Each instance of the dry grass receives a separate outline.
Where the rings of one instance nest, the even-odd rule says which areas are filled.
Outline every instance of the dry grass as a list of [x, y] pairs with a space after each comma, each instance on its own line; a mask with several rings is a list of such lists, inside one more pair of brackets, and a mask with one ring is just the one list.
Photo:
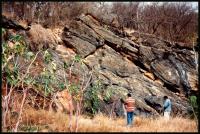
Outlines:
[[[78, 120], [79, 124], [78, 131], [81, 132], [198, 132], [197, 124], [196, 124], [195, 120], [192, 120], [184, 118], [179, 117], [173, 118], [169, 121], [165, 121], [162, 117], [154, 119], [148, 118], [143, 118], [136, 116], [134, 119], [134, 126], [130, 128], [127, 128], [126, 123], [126, 119], [122, 118], [120, 118], [112, 119], [107, 116], [102, 114], [98, 114], [92, 119], [87, 116], [81, 115]], [[41, 110], [36, 110], [29, 106], [30, 105], [25, 105], [22, 116], [22, 119], [20, 123], [18, 131], [27, 131], [31, 132], [35, 131], [40, 132], [69, 132], [68, 126], [69, 122], [69, 115], [64, 113], [51, 111]], [[13, 106], [12, 106], [15, 112], [14, 113], [10, 113], [8, 114], [7, 123], [8, 127], [2, 130], [5, 132], [10, 131], [15, 126], [18, 115], [19, 108], [21, 100], [21, 95], [18, 95], [14, 96], [14, 102]], [[75, 130], [75, 116], [73, 116], [71, 122], [72, 120], [72, 126], [74, 132]]]
[[49, 47], [53, 48], [52, 47], [57, 45], [62, 42], [62, 41], [59, 36], [61, 33], [60, 29], [50, 30], [52, 29], [47, 29], [38, 24], [34, 24], [30, 27], [32, 28], [28, 31], [28, 35], [30, 39], [32, 42], [32, 44], [31, 49], [34, 50], [39, 50], [44, 47]]
[[[98, 114], [92, 119], [86, 116], [80, 116], [79, 119], [79, 126], [78, 131], [81, 132], [197, 132], [198, 130], [197, 126], [194, 120], [186, 119], [178, 117], [176, 118], [171, 119], [169, 122], [165, 121], [162, 117], [155, 119], [154, 119], [135, 117], [134, 124], [134, 126], [130, 128], [126, 127], [126, 120], [121, 118], [115, 119], [111, 119], [108, 117], [102, 114]], [[69, 121], [69, 117], [67, 114], [61, 113], [56, 113], [52, 111], [38, 110], [37, 111], [31, 108], [25, 110], [24, 112], [21, 124], [21, 129], [23, 125], [24, 126], [37, 126], [38, 129], [35, 131], [46, 132], [50, 132], [54, 131], [61, 132], [69, 132], [68, 125]], [[75, 116], [73, 116], [72, 121], [72, 125], [74, 131], [75, 129]], [[26, 130], [20, 129], [18, 130], [20, 131], [24, 131]]]

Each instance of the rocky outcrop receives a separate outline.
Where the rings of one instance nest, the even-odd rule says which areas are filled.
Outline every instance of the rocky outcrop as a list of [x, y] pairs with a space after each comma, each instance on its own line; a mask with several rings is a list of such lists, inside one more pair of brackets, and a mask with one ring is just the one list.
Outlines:
[[[45, 38], [39, 38], [42, 44], [46, 43], [46, 47], [53, 56], [53, 60], [57, 66], [55, 73], [60, 82], [64, 82], [64, 78], [72, 79], [69, 75], [70, 67], [73, 67], [72, 71], [73, 81], [78, 83], [85, 82], [84, 78], [89, 78], [89, 72], [92, 72], [92, 75], [89, 87], [93, 87], [95, 81], [98, 80], [101, 82], [103, 88], [99, 92], [99, 96], [100, 101], [99, 106], [99, 110], [110, 115], [113, 111], [118, 116], [123, 116], [123, 109], [119, 98], [125, 98], [127, 93], [131, 92], [136, 101], [136, 109], [135, 114], [147, 116], [157, 116], [161, 113], [163, 97], [165, 94], [172, 100], [173, 106], [173, 115], [180, 114], [186, 116], [191, 109], [190, 109], [187, 97], [192, 91], [196, 92], [198, 91], [197, 76], [197, 72], [195, 68], [194, 54], [190, 48], [176, 47], [179, 45], [173, 45], [169, 42], [159, 38], [149, 35], [142, 35], [130, 34], [126, 38], [126, 34], [122, 35], [117, 34], [109, 26], [105, 26], [92, 16], [88, 14], [89, 15], [82, 15], [78, 18], [69, 26], [65, 26], [60, 37], [61, 41], [53, 38], [52, 31], [46, 31]], [[37, 75], [42, 72], [42, 68], [49, 67], [43, 63], [43, 53], [38, 60], [40, 68], [36, 70], [34, 66], [30, 70], [38, 71]], [[76, 54], [80, 55], [82, 59], [81, 67], [78, 63], [72, 63]], [[33, 40], [38, 34], [33, 33], [36, 31], [29, 31], [28, 34], [32, 41], [37, 45], [37, 41]], [[63, 68], [64, 62], [68, 64], [68, 69], [64, 70]], [[109, 97], [105, 98], [108, 90], [110, 92]], [[31, 29], [38, 29], [34, 25]], [[39, 46], [39, 50], [43, 48], [43, 46]], [[62, 100], [63, 103], [68, 100]], [[38, 31], [42, 29], [41, 27]]]
[[[149, 95], [160, 96], [167, 95], [173, 98], [177, 98], [176, 94], [180, 94], [184, 93], [187, 95], [190, 91], [195, 89], [191, 87], [190, 83], [193, 81], [190, 76], [190, 82], [187, 75], [190, 71], [197, 75], [197, 72], [195, 71], [194, 56], [189, 49], [182, 49], [178, 47], [173, 46], [170, 42], [154, 37], [145, 35], [141, 36], [140, 42], [135, 42], [127, 38], [120, 37], [114, 33], [109, 28], [102, 27], [96, 19], [89, 15], [83, 15], [73, 24], [77, 27], [73, 26], [64, 30], [63, 36], [63, 40], [68, 41], [65, 46], [72, 47], [79, 54], [85, 58], [84, 63], [91, 69], [95, 70], [97, 76], [102, 82], [106, 87], [114, 87], [115, 92], [119, 88], [124, 88], [124, 94], [119, 95], [117, 100], [122, 97], [128, 92], [132, 92], [135, 98], [137, 98], [139, 103], [137, 110], [141, 112], [158, 114], [159, 113], [157, 107], [162, 106], [162, 104], [156, 105], [158, 104], [151, 103], [144, 98]], [[79, 38], [76, 42], [76, 46], [72, 41], [75, 36]], [[174, 101], [174, 109], [178, 109], [176, 103], [178, 101]], [[189, 105], [178, 104], [183, 105], [182, 109]], [[163, 82], [154, 82], [159, 80]], [[96, 44], [100, 42], [103, 44]], [[187, 52], [189, 53], [184, 57]], [[81, 49], [84, 47], [85, 45], [85, 49]], [[145, 70], [142, 73], [141, 70]], [[182, 103], [188, 103], [186, 101]], [[182, 102], [179, 101], [177, 104]], [[191, 85], [194, 87], [194, 84]], [[87, 31], [89, 32], [82, 32]], [[87, 41], [87, 47], [86, 44]]]
[[12, 19], [7, 18], [5, 15], [2, 15], [2, 22], [1, 23], [3, 28], [9, 29], [22, 30], [26, 30], [26, 31], [30, 30], [30, 25], [29, 25], [25, 27], [17, 22], [12, 20]]

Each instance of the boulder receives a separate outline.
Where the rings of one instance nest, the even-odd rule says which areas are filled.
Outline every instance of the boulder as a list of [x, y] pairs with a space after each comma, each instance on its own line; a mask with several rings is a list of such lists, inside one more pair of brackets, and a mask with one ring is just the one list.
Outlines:
[[162, 61], [155, 60], [155, 61], [151, 63], [151, 67], [153, 71], [154, 74], [159, 78], [166, 83], [174, 86], [177, 87], [180, 85], [180, 80], [178, 72], [175, 67], [171, 64], [169, 60], [160, 60]]
[[91, 53], [96, 50], [96, 47], [87, 41], [83, 40], [82, 39], [75, 36], [70, 36], [70, 38], [66, 38], [63, 40], [67, 45], [69, 47], [74, 48], [74, 50], [75, 52], [83, 57], [85, 57]]
[[150, 71], [151, 70], [150, 66], [151, 62], [155, 59], [155, 57], [151, 49], [151, 47], [144, 46], [140, 46], [139, 48], [139, 52], [138, 59], [141, 63], [143, 63], [146, 68]]

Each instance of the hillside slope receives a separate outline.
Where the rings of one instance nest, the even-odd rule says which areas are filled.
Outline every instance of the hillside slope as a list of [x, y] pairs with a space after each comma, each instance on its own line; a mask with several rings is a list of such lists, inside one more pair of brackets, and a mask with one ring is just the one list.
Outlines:
[[[135, 112], [136, 115], [151, 116], [160, 116], [162, 107], [162, 98], [165, 94], [172, 100], [173, 106], [172, 116], [179, 115], [186, 116], [191, 113], [192, 109], [188, 102], [188, 95], [196, 94], [198, 90], [197, 79], [197, 72], [195, 68], [194, 52], [189, 48], [182, 47], [180, 42], [173, 45], [168, 41], [145, 34], [132, 33], [130, 34], [119, 31], [117, 33], [110, 27], [102, 24], [90, 15], [83, 15], [78, 18], [69, 26], [56, 30], [46, 29], [37, 24], [33, 24], [28, 31], [13, 32], [12, 30], [7, 30], [4, 36], [11, 34], [12, 35], [19, 34], [24, 37], [30, 51], [34, 53], [35, 57], [33, 63], [20, 55], [16, 56], [19, 67], [20, 74], [26, 74], [25, 70], [29, 70], [29, 76], [37, 82], [33, 84], [28, 87], [31, 91], [36, 92], [42, 96], [46, 95], [47, 101], [45, 104], [38, 102], [37, 107], [34, 101], [35, 107], [39, 108], [44, 107], [49, 108], [51, 100], [55, 94], [60, 93], [61, 89], [66, 89], [70, 87], [61, 87], [62, 83], [68, 81], [70, 86], [74, 83], [78, 90], [83, 84], [87, 91], [94, 90], [94, 88], [98, 90], [98, 107], [93, 104], [96, 98], [92, 98], [84, 94], [83, 100], [87, 101], [87, 105], [83, 107], [83, 113], [92, 112], [93, 110], [100, 111], [108, 115], [113, 114], [116, 116], [123, 116], [123, 109], [119, 98], [124, 98], [128, 92], [131, 92], [136, 100], [137, 108]], [[58, 97], [53, 100], [58, 110], [59, 105], [63, 105], [69, 100], [66, 98], [59, 104], [54, 101], [61, 99]], [[42, 78], [46, 78], [46, 74], [52, 74], [52, 77], [48, 76], [49, 83], [43, 83]], [[52, 56], [50, 60], [46, 64], [46, 59], [48, 54]], [[3, 80], [7, 81], [6, 73], [3, 73]], [[46, 91], [46, 84], [52, 90]], [[12, 59], [10, 64], [13, 65], [16, 59]], [[101, 87], [95, 88], [99, 81]], [[8, 26], [4, 28], [16, 29]], [[62, 67], [66, 65], [66, 69]], [[3, 25], [8, 25], [7, 22]], [[7, 41], [5, 37], [4, 41]]]

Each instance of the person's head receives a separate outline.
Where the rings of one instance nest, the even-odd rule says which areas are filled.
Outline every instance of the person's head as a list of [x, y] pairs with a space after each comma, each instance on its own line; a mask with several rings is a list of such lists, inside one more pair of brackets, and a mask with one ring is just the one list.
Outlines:
[[127, 96], [130, 97], [131, 97], [131, 93], [128, 93]]
[[163, 97], [165, 101], [167, 99], [169, 98], [166, 96]]

